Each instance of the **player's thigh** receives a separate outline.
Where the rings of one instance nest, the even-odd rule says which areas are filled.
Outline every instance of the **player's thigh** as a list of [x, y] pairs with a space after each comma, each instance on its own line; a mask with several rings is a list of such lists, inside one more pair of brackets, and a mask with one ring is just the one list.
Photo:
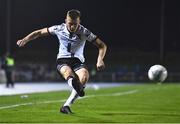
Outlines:
[[86, 68], [82, 68], [80, 69], [75, 72], [79, 78], [79, 81], [83, 84], [85, 84], [89, 79], [89, 73], [87, 69]]
[[74, 75], [73, 70], [67, 65], [62, 66], [59, 70], [58, 68], [58, 70], [61, 75], [66, 79], [70, 76], [73, 76]]

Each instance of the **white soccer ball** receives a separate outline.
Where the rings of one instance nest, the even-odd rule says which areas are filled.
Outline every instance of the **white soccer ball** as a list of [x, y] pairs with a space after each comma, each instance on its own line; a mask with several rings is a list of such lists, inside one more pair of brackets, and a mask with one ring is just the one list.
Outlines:
[[154, 65], [152, 66], [151, 66], [148, 72], [148, 76], [151, 81], [160, 82], [161, 82], [165, 81], [166, 77], [167, 79], [168, 73], [165, 67], [161, 65]]

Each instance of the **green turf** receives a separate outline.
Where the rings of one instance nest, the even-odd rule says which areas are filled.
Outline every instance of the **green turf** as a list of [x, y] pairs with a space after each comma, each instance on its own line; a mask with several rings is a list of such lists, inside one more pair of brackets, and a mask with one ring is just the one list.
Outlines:
[[[85, 123], [91, 122], [100, 123], [107, 122], [105, 123], [122, 122], [127, 123], [131, 122], [142, 123], [154, 123], [152, 122], [161, 123], [167, 123], [180, 122], [180, 84], [165, 83], [161, 85], [153, 84], [143, 84], [123, 86], [114, 88], [110, 88], [97, 90], [86, 90], [86, 98], [80, 99], [72, 106], [72, 111], [75, 113], [71, 115], [66, 115], [59, 113], [59, 107], [64, 103], [57, 100], [62, 100], [67, 98], [69, 94], [69, 91], [65, 91], [42, 93], [30, 94], [28, 98], [21, 98], [20, 95], [8, 96], [0, 96], [0, 107], [13, 105], [25, 103], [30, 103], [30, 105], [23, 105], [16, 107], [12, 108], [0, 109], [0, 123], [5, 122], [18, 122], [16, 123], [24, 122], [28, 123], [34, 122], [51, 123], [55, 122], [72, 123], [76, 122], [81, 123]], [[51, 103], [44, 103], [48, 101]]]

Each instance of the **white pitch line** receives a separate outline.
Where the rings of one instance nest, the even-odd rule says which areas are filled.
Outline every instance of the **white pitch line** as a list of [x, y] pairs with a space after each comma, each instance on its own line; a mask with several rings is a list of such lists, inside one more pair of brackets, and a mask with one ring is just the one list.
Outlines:
[[0, 107], [0, 109], [5, 109], [18, 107], [20, 106], [33, 105], [35, 103], [23, 103], [21, 104], [17, 104], [8, 106], [4, 106]]
[[[49, 101], [38, 102], [32, 103], [33, 102], [28, 103], [16, 104], [15, 105], [3, 106], [0, 107], [0, 110], [4, 109], [15, 108], [21, 106], [33, 105], [36, 104], [36, 105], [39, 104], [44, 104], [53, 103], [60, 102], [64, 102], [67, 100], [65, 99], [61, 100], [57, 100]], [[91, 98], [95, 97], [108, 96], [120, 96], [124, 95], [133, 94], [139, 91], [137, 90], [130, 90], [132, 91], [121, 92], [110, 94], [106, 94], [94, 95], [90, 95], [83, 97], [79, 97], [79, 99]]]
[[83, 97], [79, 97], [79, 99], [89, 98], [103, 96], [119, 96], [123, 95], [132, 94], [138, 92], [138, 90], [130, 90], [132, 91], [120, 92], [111, 94], [107, 94], [95, 95], [90, 95]]

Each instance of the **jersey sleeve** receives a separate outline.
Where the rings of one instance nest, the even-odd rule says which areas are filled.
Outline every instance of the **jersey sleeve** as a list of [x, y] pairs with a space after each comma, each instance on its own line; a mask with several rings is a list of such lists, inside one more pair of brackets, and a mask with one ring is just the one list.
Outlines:
[[87, 39], [87, 41], [92, 42], [96, 40], [97, 38], [97, 36], [87, 29], [85, 27], [84, 32]]
[[56, 35], [59, 29], [59, 26], [57, 25], [55, 25], [48, 28], [48, 30], [49, 34], [54, 35]]

